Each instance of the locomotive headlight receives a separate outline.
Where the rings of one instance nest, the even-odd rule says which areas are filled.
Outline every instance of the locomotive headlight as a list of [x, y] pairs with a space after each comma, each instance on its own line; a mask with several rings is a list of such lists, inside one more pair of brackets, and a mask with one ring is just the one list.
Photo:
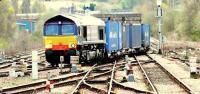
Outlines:
[[71, 48], [75, 48], [75, 44], [71, 44]]
[[46, 47], [44, 48], [52, 48], [52, 44], [48, 44], [44, 46]]

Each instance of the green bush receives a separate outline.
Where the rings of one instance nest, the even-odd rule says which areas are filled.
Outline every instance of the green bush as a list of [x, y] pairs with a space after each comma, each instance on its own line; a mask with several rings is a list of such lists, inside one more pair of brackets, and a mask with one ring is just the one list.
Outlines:
[[6, 39], [2, 38], [0, 38], [0, 49], [4, 49], [8, 47], [9, 45], [8, 41]]

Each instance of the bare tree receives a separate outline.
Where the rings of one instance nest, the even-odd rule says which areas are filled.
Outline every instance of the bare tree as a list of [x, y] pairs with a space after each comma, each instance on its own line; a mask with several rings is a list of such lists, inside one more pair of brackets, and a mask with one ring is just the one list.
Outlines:
[[19, 7], [18, 4], [18, 0], [11, 0], [13, 8], [14, 8], [16, 15], [18, 12]]
[[30, 0], [23, 0], [23, 2], [21, 6], [22, 13], [30, 13], [31, 12], [30, 5], [31, 7]]

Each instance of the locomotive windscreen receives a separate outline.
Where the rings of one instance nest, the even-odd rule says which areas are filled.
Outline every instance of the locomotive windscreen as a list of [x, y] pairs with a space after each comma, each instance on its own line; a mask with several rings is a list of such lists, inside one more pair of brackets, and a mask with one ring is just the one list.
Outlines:
[[77, 35], [76, 28], [77, 27], [74, 21], [72, 21], [72, 20], [60, 15], [56, 16], [46, 21], [44, 25], [44, 35], [47, 36], [63, 35]]
[[45, 30], [44, 35], [48, 35], [46, 36], [51, 35], [59, 35], [59, 25], [57, 24], [49, 24], [45, 26]]
[[53, 35], [75, 35], [76, 33], [76, 26], [73, 24], [57, 24], [53, 23], [55, 24], [50, 23], [48, 24], [46, 24], [44, 32], [44, 35], [48, 36]]
[[69, 24], [64, 24], [60, 27], [63, 28], [61, 30], [61, 34], [64, 35], [74, 35], [75, 33], [75, 25]]

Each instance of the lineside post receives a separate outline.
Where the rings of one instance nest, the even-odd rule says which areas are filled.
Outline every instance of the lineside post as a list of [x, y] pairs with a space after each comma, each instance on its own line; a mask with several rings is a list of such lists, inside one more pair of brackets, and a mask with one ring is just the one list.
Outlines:
[[5, 56], [5, 52], [1, 51], [3, 52], [0, 51], [0, 64], [3, 63], [4, 63]]
[[17, 78], [15, 77], [17, 77], [16, 72], [16, 62], [14, 60], [13, 58], [13, 60], [14, 62], [12, 63], [11, 68], [9, 71], [9, 77]]
[[61, 63], [60, 74], [64, 73], [63, 72], [63, 68], [64, 56], [60, 56], [60, 61]]
[[131, 61], [128, 61], [126, 65], [125, 64], [126, 69], [126, 73], [127, 77], [126, 77], [128, 82], [134, 82], [135, 81], [134, 78], [132, 66]]
[[36, 80], [37, 78], [38, 80], [38, 59], [39, 61], [38, 51], [32, 51], [32, 79]]
[[192, 78], [196, 78], [197, 79], [198, 78], [197, 71], [197, 65], [196, 60], [197, 62], [197, 57], [191, 57], [189, 58], [190, 68], [190, 77]]
[[48, 89], [50, 93], [54, 87], [54, 81], [49, 79], [46, 81], [47, 90]]
[[79, 56], [70, 56], [70, 64], [72, 65], [71, 68], [71, 72], [75, 73], [79, 71], [81, 69], [81, 65], [79, 63]]
[[125, 62], [128, 62], [128, 55], [125, 55]]

